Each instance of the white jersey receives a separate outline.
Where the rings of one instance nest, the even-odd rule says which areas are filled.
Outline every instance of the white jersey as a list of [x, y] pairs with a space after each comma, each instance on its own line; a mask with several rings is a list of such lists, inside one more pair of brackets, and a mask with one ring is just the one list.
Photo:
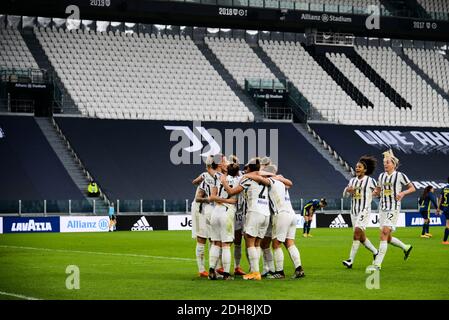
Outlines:
[[201, 174], [203, 178], [203, 180], [198, 187], [197, 190], [200, 189], [204, 191], [206, 195], [206, 197], [209, 197], [211, 195], [213, 186], [214, 187], [216, 187], [216, 178], [211, 176], [208, 172], [205, 172]]
[[[230, 197], [226, 191], [226, 190], [221, 182], [220, 178], [222, 174], [220, 174], [216, 181], [217, 181], [217, 185], [218, 191], [217, 196], [221, 198], [227, 199], [228, 198], [237, 198], [237, 196], [232, 196]], [[239, 184], [240, 178], [238, 177], [234, 177], [227, 175], [226, 178], [226, 180], [228, 184], [231, 189]]]
[[240, 181], [240, 184], [243, 188], [245, 193], [246, 203], [246, 212], [257, 212], [261, 214], [266, 216], [270, 216], [270, 212], [268, 194], [268, 188], [264, 185], [258, 183], [248, 178], [245, 178]]
[[356, 215], [362, 212], [370, 212], [372, 199], [372, 192], [376, 189], [377, 185], [376, 181], [372, 178], [368, 176], [365, 176], [361, 179], [355, 177], [350, 180], [348, 185], [354, 189], [353, 195], [346, 193], [346, 189], [345, 187], [344, 196], [352, 196], [351, 205], [351, 214]]
[[282, 212], [285, 213], [290, 213], [295, 214], [291, 204], [289, 194], [287, 189], [285, 185], [280, 181], [270, 178], [268, 179], [271, 181], [271, 185], [269, 188], [269, 195], [270, 205], [274, 214], [278, 214]]
[[403, 186], [407, 185], [411, 182], [407, 176], [401, 172], [395, 171], [390, 175], [385, 172], [380, 175], [378, 181], [378, 185], [381, 189], [381, 193], [380, 206], [381, 210], [385, 211], [396, 210], [400, 210], [401, 202], [396, 200], [396, 196], [402, 191]]

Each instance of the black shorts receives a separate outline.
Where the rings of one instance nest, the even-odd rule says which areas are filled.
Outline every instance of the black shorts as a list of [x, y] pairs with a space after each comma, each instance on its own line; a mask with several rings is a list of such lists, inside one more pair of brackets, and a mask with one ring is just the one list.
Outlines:
[[109, 219], [113, 221], [117, 220], [116, 219], [116, 215], [115, 214], [110, 216], [109, 215]]
[[429, 219], [430, 217], [430, 213], [428, 212], [420, 212], [421, 215], [423, 219]]

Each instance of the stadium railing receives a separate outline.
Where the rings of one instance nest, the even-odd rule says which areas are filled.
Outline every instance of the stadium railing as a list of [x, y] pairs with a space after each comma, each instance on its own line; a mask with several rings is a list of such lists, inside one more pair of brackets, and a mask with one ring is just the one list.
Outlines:
[[[92, 199], [87, 200], [0, 200], [0, 215], [20, 215], [37, 214], [45, 216], [50, 215], [72, 215], [76, 214], [89, 215], [98, 215], [97, 210], [99, 203]], [[134, 213], [147, 214], [190, 214], [191, 210], [191, 199], [177, 200], [169, 200], [165, 199], [157, 200], [146, 200], [142, 199], [136, 200], [121, 200], [119, 199], [114, 201], [117, 215]], [[324, 209], [320, 210], [316, 213], [333, 213], [337, 212], [344, 213], [349, 213], [351, 205], [349, 198], [338, 198], [334, 199], [326, 199], [328, 206]], [[402, 210], [417, 210], [417, 199], [411, 198], [405, 198], [402, 204]], [[306, 202], [311, 199], [292, 199], [292, 205], [294, 210], [299, 213]], [[371, 211], [375, 212], [378, 210], [378, 200], [373, 200]]]

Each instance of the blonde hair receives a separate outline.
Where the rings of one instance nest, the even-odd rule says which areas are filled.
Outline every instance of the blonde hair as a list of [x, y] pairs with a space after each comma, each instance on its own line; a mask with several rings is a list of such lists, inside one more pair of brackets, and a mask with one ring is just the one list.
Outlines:
[[392, 161], [396, 168], [399, 166], [399, 160], [394, 154], [392, 150], [393, 149], [390, 149], [384, 152], [383, 153], [384, 160], [386, 160], [388, 159]]

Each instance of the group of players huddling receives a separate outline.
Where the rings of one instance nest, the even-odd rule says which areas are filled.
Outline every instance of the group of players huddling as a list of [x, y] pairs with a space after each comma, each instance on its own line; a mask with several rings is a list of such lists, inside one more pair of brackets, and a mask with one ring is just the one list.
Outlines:
[[[277, 173], [277, 168], [268, 157], [251, 159], [241, 172], [238, 157], [230, 156], [228, 160], [223, 154], [206, 158], [206, 170], [193, 181], [197, 188], [192, 208], [192, 236], [197, 239], [196, 254], [199, 276], [215, 280], [221, 278], [225, 280], [233, 280], [230, 273], [231, 261], [231, 245], [234, 244], [234, 275], [242, 275], [244, 280], [260, 280], [264, 277], [275, 279], [285, 278], [282, 244], [284, 244], [295, 267], [293, 278], [301, 278], [305, 276], [299, 251], [295, 244], [296, 226], [296, 216], [290, 201], [288, 189], [293, 185], [292, 181]], [[405, 261], [409, 256], [413, 246], [404, 243], [392, 235], [396, 227], [403, 197], [416, 191], [413, 184], [404, 173], [397, 171], [400, 162], [389, 149], [383, 153], [384, 172], [380, 174], [377, 182], [371, 177], [376, 167], [376, 158], [369, 156], [362, 156], [356, 164], [355, 175], [343, 192], [344, 197], [351, 197], [351, 217], [354, 228], [354, 236], [349, 258], [343, 261], [344, 267], [351, 268], [361, 243], [373, 254], [373, 263], [367, 269], [380, 270], [389, 244], [403, 249]], [[365, 234], [369, 221], [373, 197], [379, 197], [380, 242], [379, 249], [375, 248]], [[327, 205], [325, 199], [311, 201], [304, 206], [303, 213], [305, 217], [304, 228], [304, 237], [309, 236], [310, 225], [314, 211]], [[250, 272], [246, 274], [240, 266], [242, 234], [245, 240], [246, 253], [250, 266]], [[205, 246], [208, 238], [211, 242], [209, 253], [209, 272], [205, 268]], [[259, 270], [260, 255], [263, 255], [263, 275]]]
[[[219, 278], [221, 272], [224, 280], [233, 280], [230, 275], [231, 257], [231, 244], [235, 244], [234, 254], [235, 262], [234, 275], [242, 275], [244, 280], [261, 280], [262, 275], [259, 269], [259, 264], [262, 240], [271, 238], [274, 252], [274, 261], [269, 244], [264, 250], [264, 266], [270, 271], [265, 274], [272, 278], [285, 278], [283, 269], [284, 259], [282, 244], [286, 246], [295, 267], [294, 279], [304, 277], [304, 271], [301, 265], [300, 254], [295, 244], [296, 224], [296, 215], [291, 205], [288, 190], [292, 186], [292, 182], [277, 173], [277, 168], [269, 158], [255, 158], [250, 160], [242, 173], [237, 156], [230, 156], [229, 160], [223, 155], [208, 157], [206, 161], [206, 171], [192, 182], [198, 186], [192, 207], [193, 235], [197, 240], [196, 254], [200, 276], [215, 280]], [[250, 264], [250, 271], [247, 275], [240, 267], [242, 233], [245, 239], [247, 257]], [[204, 252], [207, 239], [211, 240], [211, 246], [209, 252], [209, 273], [204, 268]], [[222, 267], [218, 267], [221, 261]]]

